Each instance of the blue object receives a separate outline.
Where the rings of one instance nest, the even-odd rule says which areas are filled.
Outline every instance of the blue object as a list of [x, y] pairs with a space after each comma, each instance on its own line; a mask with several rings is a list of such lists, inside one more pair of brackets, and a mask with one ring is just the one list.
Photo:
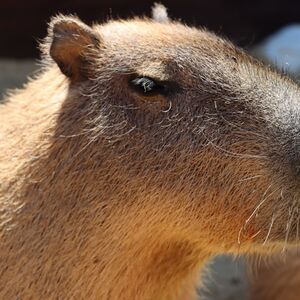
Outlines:
[[285, 27], [265, 40], [260, 46], [259, 53], [260, 51], [260, 55], [279, 68], [289, 73], [296, 75], [300, 75], [300, 24], [294, 24]]

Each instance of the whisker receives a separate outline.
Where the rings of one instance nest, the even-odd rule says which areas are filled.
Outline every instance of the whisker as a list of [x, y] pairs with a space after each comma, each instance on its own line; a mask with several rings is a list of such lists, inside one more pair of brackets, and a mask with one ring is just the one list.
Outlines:
[[283, 254], [284, 253], [286, 252], [287, 242], [288, 244], [288, 239], [291, 227], [291, 226], [293, 219], [295, 211], [295, 208], [293, 207], [291, 208], [289, 208], [289, 217], [286, 227], [286, 233], [285, 237], [284, 246], [282, 250]]
[[212, 140], [208, 138], [206, 134], [202, 131], [201, 133], [208, 141], [208, 145], [210, 145], [216, 149], [224, 153], [233, 157], [243, 158], [260, 159], [267, 159], [267, 157], [262, 155], [258, 155], [244, 154], [234, 152], [227, 150], [213, 142]]
[[72, 138], [80, 136], [87, 135], [87, 133], [85, 132], [83, 132], [81, 133], [69, 135], [62, 135], [62, 134], [58, 136], [61, 138]]
[[258, 204], [254, 210], [245, 222], [245, 226], [244, 224], [245, 227], [250, 221], [259, 209], [266, 201], [275, 191], [274, 191], [267, 196], [266, 195], [270, 188], [271, 188], [272, 184], [270, 184], [264, 193], [262, 199], [259, 204]]
[[239, 180], [238, 181], [238, 182], [242, 182], [254, 179], [263, 177], [263, 175], [256, 175], [254, 176], [243, 178]]
[[214, 147], [216, 149], [223, 152], [224, 153], [228, 155], [230, 155], [234, 157], [243, 158], [260, 159], [267, 159], [267, 157], [262, 155], [258, 155], [244, 154], [233, 152], [225, 149], [220, 146], [216, 145], [216, 144], [209, 140], [208, 140], [210, 145]]
[[297, 215], [296, 228], [296, 239], [297, 251], [297, 255], [299, 255], [299, 243], [300, 245], [299, 240], [299, 223], [300, 217], [299, 213], [299, 209], [297, 206], [296, 211]]
[[240, 237], [241, 239], [241, 234], [244, 228], [244, 226], [241, 226], [240, 230], [239, 231], [237, 241], [239, 246], [241, 244], [241, 240]]
[[251, 214], [246, 220], [243, 226], [241, 226], [241, 227], [238, 234], [237, 241], [238, 245], [242, 244], [241, 243], [241, 235], [243, 231], [246, 227], [246, 226], [250, 221], [252, 218], [257, 212], [262, 204], [266, 201], [269, 196], [273, 194], [272, 192], [268, 197], [265, 198], [265, 196], [270, 188], [271, 188], [272, 184], [270, 184], [264, 193], [262, 197], [262, 199]]
[[89, 142], [77, 152], [74, 156], [74, 158], [76, 157], [86, 149], [94, 142], [95, 142], [96, 138], [91, 138]]
[[274, 222], [276, 218], [277, 217], [273, 214], [275, 213], [273, 213], [270, 225], [265, 239], [263, 243], [264, 246], [267, 242], [271, 232]]

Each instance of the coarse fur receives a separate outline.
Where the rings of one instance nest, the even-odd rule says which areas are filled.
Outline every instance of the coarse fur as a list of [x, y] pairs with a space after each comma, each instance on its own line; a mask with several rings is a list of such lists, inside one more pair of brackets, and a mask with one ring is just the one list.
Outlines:
[[[56, 16], [50, 23], [48, 36], [42, 46], [44, 67], [41, 73], [21, 90], [12, 93], [1, 106], [0, 153], [0, 299], [120, 299], [129, 300], [164, 299], [193, 299], [199, 270], [207, 259], [220, 252], [241, 253], [276, 251], [297, 242], [299, 185], [299, 88], [293, 81], [261, 64], [227, 41], [203, 29], [196, 29], [175, 21], [166, 20], [166, 14], [155, 14], [159, 19], [138, 18], [113, 21], [89, 27], [73, 16]], [[166, 94], [157, 93], [149, 96], [132, 85], [133, 79], [142, 77], [151, 78], [170, 88]]]

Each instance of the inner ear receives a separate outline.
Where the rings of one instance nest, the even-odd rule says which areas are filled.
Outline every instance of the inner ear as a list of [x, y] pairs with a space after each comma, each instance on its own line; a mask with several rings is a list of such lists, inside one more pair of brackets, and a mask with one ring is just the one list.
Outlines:
[[49, 53], [60, 69], [63, 74], [73, 80], [80, 80], [88, 77], [89, 73], [89, 60], [94, 50], [100, 47], [100, 39], [91, 27], [85, 24], [77, 18], [72, 16], [60, 16], [53, 18], [50, 24], [49, 29], [48, 41], [50, 42], [50, 48]]

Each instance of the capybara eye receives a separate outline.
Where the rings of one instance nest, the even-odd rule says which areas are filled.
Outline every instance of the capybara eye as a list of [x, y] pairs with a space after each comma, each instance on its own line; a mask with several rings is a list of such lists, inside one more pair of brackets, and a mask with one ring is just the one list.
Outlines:
[[167, 88], [165, 84], [159, 83], [153, 79], [152, 79], [148, 77], [138, 77], [132, 80], [131, 79], [131, 84], [134, 89], [145, 96], [149, 96], [157, 94], [160, 94], [165, 95], [167, 92]]

